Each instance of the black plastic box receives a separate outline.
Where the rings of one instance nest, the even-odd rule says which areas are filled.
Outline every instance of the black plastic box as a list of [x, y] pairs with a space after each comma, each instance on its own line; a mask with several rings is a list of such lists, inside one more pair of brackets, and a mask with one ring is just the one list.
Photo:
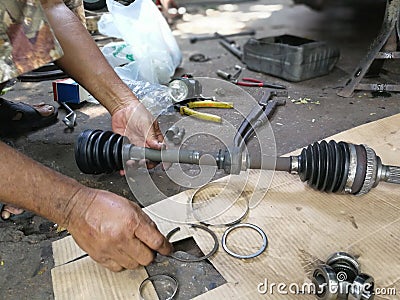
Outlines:
[[282, 78], [286, 80], [296, 82], [328, 74], [334, 67], [340, 56], [340, 50], [325, 43], [290, 35], [283, 35], [281, 36], [256, 39], [252, 38], [244, 45], [243, 52], [243, 61], [249, 69], [278, 77]]

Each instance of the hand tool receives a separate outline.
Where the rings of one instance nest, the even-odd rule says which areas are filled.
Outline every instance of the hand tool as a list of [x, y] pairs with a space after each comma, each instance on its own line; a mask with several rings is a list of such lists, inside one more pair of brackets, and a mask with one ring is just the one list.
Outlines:
[[255, 87], [265, 87], [277, 89], [286, 89], [286, 86], [278, 84], [270, 83], [253, 78], [245, 77], [246, 78], [242, 78], [241, 81], [237, 80], [231, 82], [233, 83], [240, 86]]
[[287, 91], [269, 91], [264, 93], [261, 99], [259, 100], [258, 105], [256, 105], [244, 119], [239, 128], [234, 138], [233, 143], [233, 147], [237, 147], [243, 151], [245, 146], [250, 139], [254, 133], [255, 129], [261, 126], [267, 121], [271, 119], [277, 107], [285, 105], [286, 101], [283, 99], [273, 100], [273, 97], [277, 96], [281, 97], [283, 96], [287, 96]]
[[255, 30], [248, 30], [250, 31], [245, 31], [232, 34], [225, 35], [220, 35], [219, 33], [215, 32], [214, 34], [210, 35], [196, 36], [190, 37], [189, 41], [191, 42], [189, 43], [195, 43], [198, 41], [203, 41], [207, 40], [220, 39], [221, 37], [222, 36], [225, 38], [227, 38], [237, 36], [243, 36], [248, 35], [252, 36], [256, 34]]
[[235, 67], [238, 71], [234, 74], [233, 75], [228, 73], [221, 70], [217, 70], [217, 75], [224, 79], [229, 81], [233, 83], [234, 84], [241, 86], [254, 87], [265, 87], [277, 89], [286, 89], [286, 86], [280, 84], [270, 83], [253, 78], [248, 77], [242, 78], [240, 81], [238, 78], [244, 68], [241, 67], [237, 65]]
[[224, 79], [232, 82], [233, 81], [237, 80], [241, 73], [244, 68], [238, 65], [235, 65], [235, 69], [237, 70], [233, 75], [224, 71], [220, 70], [217, 70], [216, 74], [220, 77]]
[[67, 114], [62, 120], [65, 125], [69, 128], [72, 129], [76, 126], [76, 114], [65, 102], [59, 101], [58, 103], [66, 109], [68, 113]]
[[211, 100], [202, 100], [206, 98], [196, 97], [198, 98], [193, 98], [180, 101], [174, 104], [173, 107], [177, 110], [183, 115], [193, 116], [193, 117], [207, 121], [210, 121], [220, 123], [222, 122], [222, 118], [219, 116], [194, 110], [194, 108], [225, 108], [223, 109], [233, 108], [233, 102], [222, 102]]
[[232, 44], [228, 42], [225, 40], [220, 40], [219, 43], [226, 49], [242, 61], [243, 55], [243, 53], [238, 46], [235, 45], [237, 44]]
[[235, 41], [230, 39], [226, 36], [220, 34], [216, 32], [213, 34], [218, 38], [225, 41], [226, 42], [230, 44], [235, 46], [236, 47], [240, 49], [240, 48], [236, 43]]

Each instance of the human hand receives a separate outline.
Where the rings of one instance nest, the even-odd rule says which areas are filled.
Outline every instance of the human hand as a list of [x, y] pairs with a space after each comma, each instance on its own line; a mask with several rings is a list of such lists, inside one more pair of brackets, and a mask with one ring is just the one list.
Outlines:
[[78, 201], [79, 205], [74, 205], [67, 221], [67, 228], [78, 245], [94, 260], [112, 271], [116, 272], [126, 269], [133, 269], [141, 265], [148, 265], [154, 258], [154, 250], [164, 255], [168, 255], [172, 250], [172, 246], [158, 230], [154, 222], [143, 212], [139, 206], [124, 198], [109, 192], [100, 190], [96, 190], [87, 188], [78, 192], [75, 196], [73, 201]]
[[[136, 146], [152, 148], [158, 150], [165, 149], [164, 138], [160, 130], [158, 122], [144, 106], [138, 101], [132, 101], [127, 105], [120, 109], [112, 115], [112, 128], [114, 132], [128, 137], [129, 141]], [[159, 163], [142, 161], [146, 164], [147, 168], [153, 168]], [[136, 165], [133, 161], [130, 161], [128, 165], [133, 168]], [[125, 171], [121, 170], [121, 175], [124, 175]], [[164, 164], [162, 168], [165, 168]]]
[[114, 132], [128, 137], [131, 143], [137, 146], [153, 148], [154, 149], [161, 150], [164, 146], [163, 142], [164, 138], [160, 130], [158, 122], [144, 106], [138, 101], [131, 101], [130, 103], [117, 111], [112, 116], [112, 128]]

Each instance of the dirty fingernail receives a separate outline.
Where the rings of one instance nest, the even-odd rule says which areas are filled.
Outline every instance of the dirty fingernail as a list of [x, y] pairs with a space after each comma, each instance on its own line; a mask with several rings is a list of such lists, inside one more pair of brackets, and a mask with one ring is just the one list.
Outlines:
[[9, 219], [11, 215], [11, 213], [7, 211], [3, 211], [1, 214], [1, 217], [6, 220], [7, 219]]

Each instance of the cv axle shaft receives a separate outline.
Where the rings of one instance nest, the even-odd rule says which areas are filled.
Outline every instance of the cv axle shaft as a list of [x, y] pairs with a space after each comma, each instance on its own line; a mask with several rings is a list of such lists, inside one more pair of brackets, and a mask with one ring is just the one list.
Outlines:
[[345, 193], [360, 195], [367, 193], [381, 181], [385, 181], [391, 183], [400, 184], [400, 167], [383, 165], [380, 158], [373, 149], [365, 145], [358, 145], [345, 142], [325, 141], [314, 143], [303, 149], [300, 155], [287, 157], [272, 157], [261, 162], [253, 161], [241, 151], [241, 147], [233, 147], [224, 149], [211, 153], [185, 149], [157, 150], [135, 146], [128, 143], [123, 143], [124, 137], [108, 131], [94, 130], [86, 130], [78, 138], [75, 149], [75, 157], [79, 168], [83, 173], [94, 174], [106, 173], [123, 169], [123, 161], [146, 159], [157, 162], [184, 163], [202, 165], [213, 165], [229, 174], [238, 174], [247, 168], [283, 171], [299, 175], [300, 179], [311, 187], [317, 190], [330, 193]]

